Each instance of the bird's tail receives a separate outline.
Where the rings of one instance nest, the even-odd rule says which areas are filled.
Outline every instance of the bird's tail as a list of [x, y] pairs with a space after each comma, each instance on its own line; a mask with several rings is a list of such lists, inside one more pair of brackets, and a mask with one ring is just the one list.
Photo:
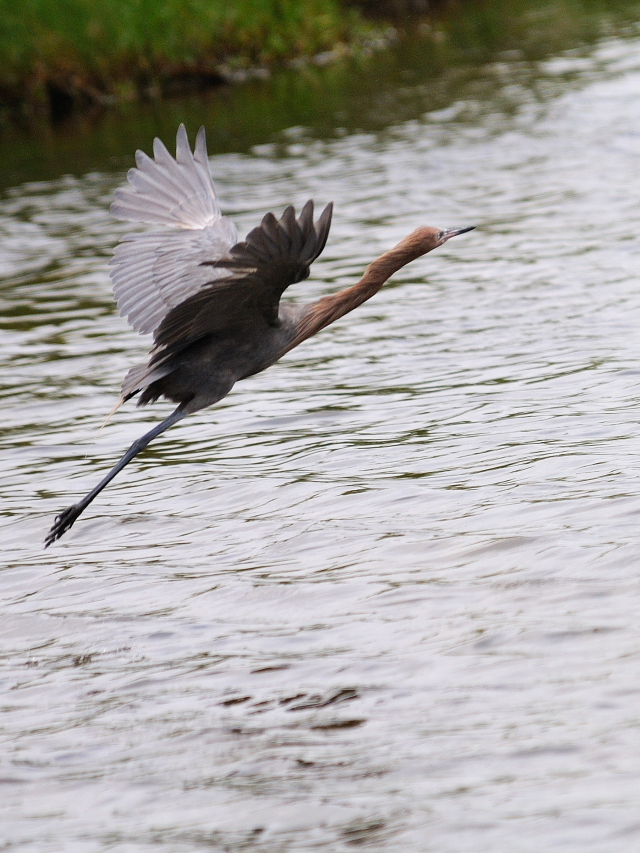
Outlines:
[[93, 442], [97, 441], [97, 440], [101, 433], [113, 416], [115, 414], [125, 401], [125, 397], [121, 396], [120, 397], [112, 409], [107, 415], [103, 421], [96, 434]]

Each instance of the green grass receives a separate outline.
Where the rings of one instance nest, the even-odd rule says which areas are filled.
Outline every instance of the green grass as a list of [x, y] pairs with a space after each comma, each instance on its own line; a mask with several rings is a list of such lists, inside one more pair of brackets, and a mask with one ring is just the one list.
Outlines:
[[[363, 45], [386, 27], [382, 19], [370, 24], [345, 0], [0, 0], [0, 126], [18, 116], [63, 116], [83, 105], [131, 100], [176, 91], [177, 87], [220, 79], [220, 73], [279, 64], [331, 50], [340, 44]], [[439, 65], [449, 67], [513, 48], [530, 57], [549, 53], [571, 39], [588, 39], [606, 31], [607, 23], [631, 18], [639, 7], [638, 0], [513, 0], [508, 5], [500, 0], [443, 0], [433, 3], [433, 14], [422, 25], [423, 49]], [[369, 7], [384, 8], [371, 0]], [[407, 30], [415, 32], [415, 22]]]
[[238, 67], [273, 64], [302, 55], [310, 55], [331, 49], [338, 43], [355, 39], [364, 31], [360, 16], [336, 0], [0, 0], [0, 86], [7, 91], [19, 87], [36, 97], [47, 81], [117, 93], [118, 85], [148, 85], [178, 74], [214, 73], [223, 62]]

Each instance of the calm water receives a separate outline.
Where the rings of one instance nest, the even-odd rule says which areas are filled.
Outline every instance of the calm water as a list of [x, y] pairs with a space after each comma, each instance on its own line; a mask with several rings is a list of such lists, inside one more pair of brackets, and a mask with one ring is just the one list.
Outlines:
[[[640, 848], [640, 240], [640, 38], [629, 35], [531, 65], [509, 55], [459, 78], [446, 104], [436, 109], [428, 80], [397, 90], [398, 118], [373, 131], [347, 129], [324, 135], [295, 127], [244, 153], [213, 156], [211, 164], [224, 207], [244, 232], [268, 210], [307, 200], [337, 203], [332, 235], [311, 280], [294, 288], [296, 298], [310, 299], [357, 280], [365, 264], [419, 224], [480, 227], [404, 270], [376, 298], [262, 375], [239, 384], [228, 399], [171, 430], [116, 480], [63, 540], [44, 552], [41, 542], [55, 514], [90, 489], [130, 442], [171, 409], [164, 403], [141, 412], [129, 404], [93, 442], [128, 367], [143, 358], [147, 345], [116, 314], [106, 270], [110, 251], [123, 229], [106, 211], [125, 168], [14, 186], [0, 199], [3, 385], [2, 391], [3, 543], [1, 845], [4, 850], [69, 852], [395, 850], [405, 853], [537, 853], [544, 851], [623, 853]], [[388, 91], [370, 108], [394, 112]]]

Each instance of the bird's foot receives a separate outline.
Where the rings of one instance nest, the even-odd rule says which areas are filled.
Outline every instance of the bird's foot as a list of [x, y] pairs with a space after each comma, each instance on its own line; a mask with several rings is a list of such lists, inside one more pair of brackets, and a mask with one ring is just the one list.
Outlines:
[[45, 540], [45, 548], [61, 537], [66, 531], [70, 529], [82, 512], [84, 508], [81, 504], [74, 504], [55, 517], [54, 523]]

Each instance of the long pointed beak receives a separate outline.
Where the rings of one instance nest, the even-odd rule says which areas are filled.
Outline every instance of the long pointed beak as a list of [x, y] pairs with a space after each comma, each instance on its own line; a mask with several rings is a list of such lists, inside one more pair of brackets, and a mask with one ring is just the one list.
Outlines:
[[463, 228], [446, 230], [442, 232], [441, 241], [444, 242], [451, 238], [470, 231], [475, 229], [476, 225]]

